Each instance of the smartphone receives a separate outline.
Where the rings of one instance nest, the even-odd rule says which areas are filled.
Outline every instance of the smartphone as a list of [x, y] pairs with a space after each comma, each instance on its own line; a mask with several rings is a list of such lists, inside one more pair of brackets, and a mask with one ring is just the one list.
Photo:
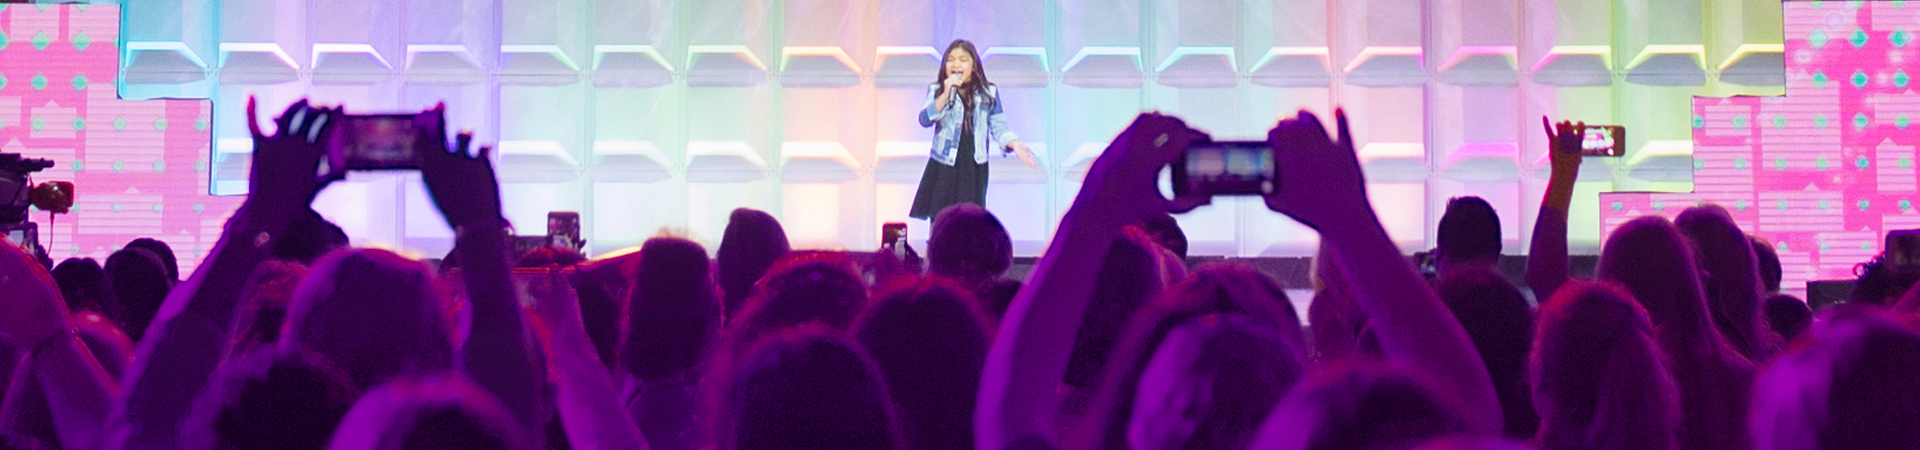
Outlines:
[[1624, 148], [1626, 144], [1624, 127], [1616, 125], [1586, 125], [1581, 129], [1582, 139], [1581, 151], [1583, 156], [1600, 157], [1620, 157], [1624, 155]]
[[883, 224], [881, 231], [881, 248], [891, 248], [904, 241], [907, 236], [907, 224], [902, 222], [891, 222]]
[[553, 211], [548, 214], [547, 223], [548, 235], [548, 245], [576, 250], [582, 248], [584, 244], [581, 234], [580, 216], [578, 212], [562, 211]]
[[1176, 197], [1231, 195], [1266, 195], [1275, 192], [1278, 177], [1273, 152], [1265, 141], [1207, 141], [1190, 144], [1182, 157], [1175, 161], [1172, 172], [1173, 191]]
[[388, 170], [415, 169], [419, 168], [416, 144], [426, 131], [418, 127], [417, 114], [390, 114], [386, 115], [348, 115], [341, 117], [332, 147], [332, 160], [341, 168], [347, 170]]
[[1889, 231], [1885, 238], [1883, 263], [1896, 267], [1920, 267], [1920, 229], [1910, 229]]

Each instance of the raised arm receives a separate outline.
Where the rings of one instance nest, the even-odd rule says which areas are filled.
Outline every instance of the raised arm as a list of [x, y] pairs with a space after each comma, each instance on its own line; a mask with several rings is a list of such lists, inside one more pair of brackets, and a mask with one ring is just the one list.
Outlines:
[[1557, 289], [1569, 279], [1568, 258], [1568, 217], [1574, 189], [1582, 159], [1580, 152], [1582, 123], [1578, 124], [1563, 121], [1556, 126], [1543, 117], [1549, 144], [1549, 157], [1551, 164], [1550, 180], [1538, 213], [1529, 248], [1525, 281], [1541, 303], [1550, 298]]
[[416, 124], [427, 130], [419, 147], [429, 149], [420, 156], [422, 176], [433, 200], [456, 233], [456, 247], [459, 253], [461, 274], [470, 302], [471, 323], [469, 335], [462, 349], [465, 372], [495, 396], [515, 414], [531, 436], [541, 429], [541, 394], [545, 385], [544, 370], [534, 361], [517, 299], [511, 284], [507, 254], [507, 234], [501, 208], [498, 183], [490, 161], [490, 150], [482, 146], [477, 156], [469, 157], [471, 134], [461, 133], [449, 153], [445, 141], [444, 110], [444, 104], [423, 118], [434, 123]]
[[[15, 368], [26, 381], [38, 383], [43, 390], [58, 438], [70, 448], [97, 448], [116, 390], [105, 372], [77, 338], [68, 321], [66, 308], [55, 282], [36, 259], [13, 245], [0, 245], [0, 293], [0, 308], [5, 308], [6, 314], [0, 314], [0, 334], [13, 348], [22, 349], [26, 359]], [[9, 410], [16, 399], [8, 397]]]
[[1339, 141], [1331, 140], [1321, 122], [1312, 113], [1301, 111], [1299, 118], [1281, 122], [1269, 135], [1269, 145], [1274, 149], [1280, 172], [1280, 187], [1267, 197], [1267, 206], [1316, 229], [1337, 254], [1337, 265], [1348, 280], [1358, 306], [1372, 326], [1387, 357], [1417, 367], [1441, 381], [1462, 403], [1468, 424], [1478, 433], [1496, 435], [1502, 427], [1501, 411], [1487, 370], [1461, 325], [1387, 235], [1370, 204], [1344, 112], [1336, 112]]
[[178, 430], [198, 393], [203, 389], [218, 366], [228, 344], [226, 328], [230, 324], [244, 284], [253, 269], [269, 258], [271, 246], [281, 238], [298, 213], [304, 212], [324, 180], [314, 174], [325, 151], [325, 139], [338, 110], [314, 109], [303, 100], [289, 107], [277, 120], [279, 128], [274, 136], [265, 135], [257, 124], [256, 103], [251, 98], [246, 109], [254, 146], [250, 177], [250, 195], [232, 217], [208, 257], [199, 265], [188, 280], [172, 289], [121, 382], [124, 394], [113, 401], [110, 432], [104, 448], [177, 448]]
[[601, 363], [593, 345], [585, 330], [576, 294], [560, 273], [556, 272], [529, 288], [529, 293], [535, 296], [534, 306], [550, 335], [551, 360], [558, 379], [557, 407], [569, 441], [573, 448], [588, 450], [644, 450], [648, 448], [641, 432], [615, 394], [619, 391], [609, 375], [608, 368]]
[[975, 420], [976, 444], [983, 449], [1003, 449], [1016, 442], [1057, 442], [1052, 435], [1052, 416], [1056, 411], [1056, 390], [1066, 369], [1068, 357], [1093, 290], [1093, 283], [1112, 241], [1124, 227], [1161, 213], [1181, 207], [1160, 196], [1156, 186], [1158, 170], [1174, 160], [1189, 142], [1205, 138], [1172, 117], [1149, 114], [1138, 117], [1095, 161], [1078, 195], [1064, 217], [1053, 240], [1032, 275], [1013, 300], [990, 350], [982, 378]]

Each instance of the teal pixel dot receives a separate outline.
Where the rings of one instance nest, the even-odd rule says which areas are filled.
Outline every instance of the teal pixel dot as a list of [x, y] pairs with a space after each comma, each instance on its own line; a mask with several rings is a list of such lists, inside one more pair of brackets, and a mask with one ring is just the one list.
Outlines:
[[1786, 211], [1788, 208], [1788, 202], [1784, 200], [1778, 200], [1776, 204], [1777, 209], [1781, 211]]
[[1615, 211], [1619, 211], [1623, 209], [1624, 205], [1620, 201], [1615, 201], [1610, 204], [1611, 209]]
[[1855, 166], [1859, 169], [1865, 170], [1871, 165], [1869, 161], [1866, 157], [1862, 156], [1856, 159]]
[[1870, 201], [1863, 199], [1858, 201], [1857, 206], [1861, 211], [1866, 211], [1870, 209]]

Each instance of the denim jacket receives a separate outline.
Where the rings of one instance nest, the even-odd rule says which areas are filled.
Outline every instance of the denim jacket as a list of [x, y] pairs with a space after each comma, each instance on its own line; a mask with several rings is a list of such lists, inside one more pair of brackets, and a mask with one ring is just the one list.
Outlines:
[[[958, 99], [950, 99], [950, 105], [935, 105], [941, 86], [935, 84], [930, 87], [925, 106], [919, 116], [919, 123], [924, 127], [936, 127], [936, 137], [932, 144], [930, 158], [950, 166], [954, 165], [960, 139], [961, 121], [965, 118], [964, 103]], [[996, 87], [989, 85], [985, 97], [976, 97], [974, 102], [973, 127], [975, 149], [973, 157], [976, 163], [984, 165], [990, 152], [1018, 139], [1017, 135], [1008, 130]]]

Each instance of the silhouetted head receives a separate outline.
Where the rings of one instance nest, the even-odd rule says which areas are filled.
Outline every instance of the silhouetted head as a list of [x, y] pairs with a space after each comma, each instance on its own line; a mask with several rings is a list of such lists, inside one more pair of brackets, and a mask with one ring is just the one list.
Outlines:
[[1294, 390], [1267, 416], [1251, 449], [1385, 449], [1412, 448], [1428, 441], [1469, 431], [1461, 408], [1421, 373], [1382, 362], [1349, 361], [1315, 374]]
[[855, 327], [857, 340], [873, 357], [888, 386], [911, 448], [926, 450], [951, 449], [973, 449], [973, 418], [981, 374], [993, 332], [966, 289], [950, 281], [935, 277], [900, 280], [885, 288]]
[[[1070, 386], [1083, 389], [1093, 388], [1136, 311], [1165, 288], [1155, 251], [1157, 245], [1137, 230], [1130, 229], [1113, 240], [1095, 281], [1093, 292], [1077, 334], [1063, 382]], [[1082, 270], [1091, 268], [1068, 268], [1068, 270]]]
[[1490, 267], [1497, 264], [1502, 248], [1501, 226], [1497, 213], [1489, 203], [1478, 197], [1467, 196], [1454, 198], [1449, 201], [1437, 228], [1438, 255], [1436, 262], [1443, 271], [1456, 266]]
[[628, 372], [643, 380], [660, 381], [695, 376], [709, 355], [721, 325], [722, 313], [705, 248], [696, 243], [682, 238], [652, 238], [643, 243], [637, 268], [634, 272], [627, 320], [629, 330], [622, 348], [621, 361]]
[[1164, 213], [1148, 219], [1138, 224], [1152, 239], [1181, 259], [1187, 258], [1188, 252], [1188, 239], [1176, 218], [1172, 214]]
[[1522, 293], [1502, 276], [1486, 268], [1464, 268], [1441, 274], [1437, 288], [1438, 294], [1472, 340], [1491, 376], [1505, 419], [1504, 436], [1525, 441], [1537, 432], [1539, 418], [1534, 409], [1526, 376], [1527, 359], [1532, 347], [1533, 316], [1530, 307]]
[[748, 299], [743, 310], [727, 328], [735, 345], [747, 345], [758, 340], [758, 336], [783, 328], [814, 322], [819, 322], [840, 330], [847, 330], [867, 303], [867, 287], [850, 259], [840, 253], [799, 253], [783, 260], [757, 285], [754, 296]]
[[1869, 261], [1856, 266], [1854, 272], [1857, 277], [1855, 286], [1846, 303], [1884, 307], [1897, 303], [1901, 296], [1920, 281], [1920, 267], [1898, 265], [1887, 261], [1883, 254]]
[[731, 375], [731, 390], [726, 397], [731, 424], [720, 438], [719, 448], [724, 450], [795, 449], [888, 449], [905, 448], [886, 388], [874, 364], [860, 348], [833, 330], [816, 324], [781, 331], [755, 346]]
[[716, 251], [716, 262], [726, 313], [731, 317], [737, 315], [758, 281], [765, 276], [770, 268], [790, 250], [790, 243], [779, 221], [766, 212], [744, 208], [739, 208], [732, 211], [720, 244]]
[[1236, 314], [1201, 316], [1171, 329], [1152, 352], [1133, 388], [1133, 402], [1124, 434], [1133, 449], [1247, 448], [1268, 413], [1305, 373], [1305, 365], [1297, 344], [1267, 321]]
[[273, 258], [295, 261], [311, 266], [320, 258], [338, 249], [349, 246], [349, 238], [342, 229], [309, 209], [297, 214], [284, 233], [276, 238], [271, 251]]
[[1812, 322], [1814, 314], [1805, 301], [1788, 294], [1774, 294], [1765, 299], [1765, 311], [1770, 327], [1783, 338], [1789, 341], [1797, 338], [1805, 332]]
[[1758, 236], [1750, 236], [1750, 241], [1758, 266], [1761, 279], [1766, 292], [1775, 293], [1780, 291], [1783, 278], [1783, 269], [1777, 252], [1772, 243]]
[[340, 423], [354, 403], [359, 393], [345, 373], [321, 357], [308, 352], [274, 349], [255, 353], [222, 366], [195, 402], [181, 432], [183, 448], [194, 450], [309, 449], [316, 450], [326, 448]]
[[999, 277], [1010, 267], [1012, 260], [1011, 236], [994, 215], [978, 205], [964, 203], [945, 208], [933, 219], [927, 251], [928, 269], [930, 273], [972, 283], [978, 283]]
[[1778, 338], [1772, 335], [1761, 314], [1763, 286], [1751, 239], [1741, 230], [1724, 208], [1713, 204], [1705, 204], [1685, 209], [1674, 222], [1691, 241], [1703, 275], [1702, 282], [1716, 327], [1734, 347], [1750, 358], [1760, 359], [1776, 350]]
[[631, 293], [632, 274], [638, 270], [639, 256], [638, 246], [612, 252], [597, 259], [581, 263], [570, 281], [579, 302], [582, 324], [603, 365], [610, 368], [620, 367], [619, 357], [621, 344], [626, 335], [623, 328], [626, 324]]
[[328, 449], [335, 450], [533, 450], [539, 448], [504, 405], [480, 386], [455, 374], [445, 374], [422, 379], [413, 377], [400, 378], [371, 390], [360, 397], [341, 423]]
[[307, 267], [296, 262], [274, 259], [265, 262], [254, 269], [241, 293], [241, 298], [229, 332], [231, 340], [228, 353], [230, 357], [239, 357], [262, 347], [274, 347], [281, 339], [282, 333], [288, 325], [288, 311], [298, 288], [309, 272]]
[[1813, 330], [1813, 344], [1780, 357], [1756, 384], [1751, 426], [1758, 449], [1878, 449], [1907, 448], [1920, 441], [1920, 335], [1872, 312], [1834, 316]]
[[129, 336], [137, 342], [141, 339], [173, 286], [174, 281], [165, 269], [161, 259], [148, 250], [130, 247], [115, 252], [108, 258], [104, 269], [113, 291], [116, 304], [106, 308], [108, 317], [114, 319]]
[[[1183, 441], [1203, 447], [1244, 448], [1244, 439], [1258, 424], [1259, 418], [1305, 374], [1307, 350], [1299, 320], [1278, 283], [1252, 267], [1239, 264], [1209, 264], [1197, 269], [1191, 278], [1166, 290], [1135, 316], [1107, 368], [1081, 431], [1092, 433], [1077, 437], [1103, 448], [1125, 447], [1135, 421], [1184, 416], [1193, 429], [1167, 428], [1148, 433], [1157, 436], [1187, 436]], [[1207, 351], [1179, 350], [1183, 354], [1167, 356], [1165, 369], [1188, 367], [1187, 373], [1165, 372], [1155, 376], [1178, 381], [1188, 387], [1205, 387], [1213, 398], [1180, 405], [1163, 403], [1184, 391], [1150, 390], [1146, 378], [1174, 330], [1188, 323], [1219, 323], [1250, 322], [1221, 328], [1241, 337], [1197, 335], [1190, 341], [1173, 348], [1201, 344]], [[1209, 372], [1224, 366], [1204, 366], [1212, 364], [1232, 365], [1235, 374], [1219, 375]], [[1142, 392], [1156, 396], [1148, 401], [1161, 403], [1142, 404]], [[1170, 410], [1179, 407], [1196, 407], [1191, 411]], [[1165, 439], [1154, 439], [1156, 445], [1168, 444]]]
[[68, 307], [72, 312], [85, 311], [104, 312], [105, 305], [114, 303], [111, 287], [100, 264], [91, 258], [68, 258], [54, 267], [51, 272], [52, 276], [58, 284]]
[[1654, 335], [1654, 326], [1638, 303], [1623, 289], [1604, 283], [1573, 282], [1561, 288], [1550, 300], [1542, 304], [1531, 359], [1533, 400], [1542, 421], [1538, 439], [1545, 448], [1619, 449], [1676, 449], [1676, 432], [1680, 422], [1679, 393], [1668, 367], [1667, 359]]
[[1641, 304], [1663, 335], [1672, 333], [1694, 339], [1724, 341], [1714, 328], [1690, 243], [1671, 222], [1660, 216], [1645, 216], [1630, 221], [1618, 227], [1605, 242], [1597, 271], [1598, 278], [1619, 283]]
[[381, 249], [355, 249], [338, 252], [321, 260], [299, 286], [289, 312], [289, 328], [281, 346], [310, 350], [340, 365], [361, 388], [370, 387], [397, 376], [425, 374], [453, 367], [450, 322], [444, 315], [442, 301], [434, 289], [430, 269], [421, 262]]
[[152, 238], [142, 237], [129, 242], [125, 247], [145, 249], [157, 257], [162, 266], [167, 272], [170, 279], [175, 280], [180, 280], [180, 274], [176, 255], [172, 248], [165, 242]]

